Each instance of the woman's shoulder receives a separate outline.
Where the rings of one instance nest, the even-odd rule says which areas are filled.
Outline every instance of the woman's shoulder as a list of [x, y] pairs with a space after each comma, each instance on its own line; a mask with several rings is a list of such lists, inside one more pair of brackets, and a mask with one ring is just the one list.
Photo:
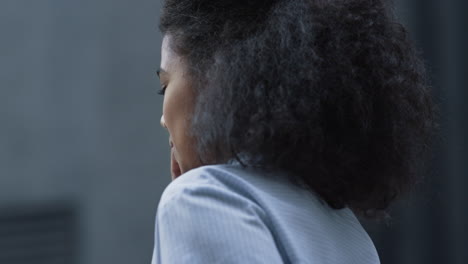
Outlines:
[[[323, 257], [323, 247], [332, 252], [339, 252], [340, 258], [371, 259], [360, 263], [378, 263], [378, 257], [371, 240], [354, 215], [348, 208], [337, 210], [330, 207], [311, 191], [296, 186], [288, 182], [286, 174], [278, 171], [268, 172], [252, 168], [245, 168], [239, 165], [224, 164], [204, 166], [188, 171], [170, 183], [165, 189], [158, 208], [158, 222], [162, 229], [166, 230], [171, 227], [175, 230], [183, 229], [179, 236], [188, 236], [207, 239], [218, 238], [223, 234], [227, 237], [239, 237], [240, 231], [243, 235], [239, 239], [239, 245], [251, 240], [256, 241], [260, 237], [267, 241], [282, 241], [278, 244], [281, 255], [290, 259], [319, 259]], [[206, 234], [211, 230], [228, 230], [227, 233]], [[360, 257], [355, 255], [354, 251], [362, 253]], [[255, 234], [251, 239], [241, 239]]]
[[223, 262], [250, 263], [282, 263], [281, 257], [278, 253], [267, 222], [267, 215], [263, 207], [256, 203], [252, 196], [247, 183], [242, 181], [233, 170], [232, 165], [209, 165], [190, 170], [174, 180], [168, 185], [163, 193], [158, 207], [156, 221], [156, 244], [153, 258], [155, 263], [219, 263]]
[[241, 193], [245, 195], [250, 192], [254, 186], [245, 179], [245, 175], [250, 173], [246, 169], [240, 168], [236, 165], [232, 164], [218, 164], [214, 165], [207, 165], [195, 168], [188, 171], [171, 182], [165, 189], [161, 197], [160, 205], [178, 196], [184, 195], [185, 196], [209, 194], [215, 192], [219, 195], [230, 193]]
[[263, 208], [271, 207], [274, 204], [288, 204], [293, 207], [305, 206], [321, 210], [328, 210], [330, 209], [313, 191], [298, 187], [290, 182], [284, 173], [277, 171], [267, 171], [260, 169], [249, 167], [243, 167], [236, 163], [229, 163], [225, 164], [207, 165], [190, 170], [174, 180], [166, 187], [161, 197], [160, 207], [176, 199], [196, 197], [206, 200], [211, 199], [232, 199], [243, 200], [249, 203], [254, 203]]

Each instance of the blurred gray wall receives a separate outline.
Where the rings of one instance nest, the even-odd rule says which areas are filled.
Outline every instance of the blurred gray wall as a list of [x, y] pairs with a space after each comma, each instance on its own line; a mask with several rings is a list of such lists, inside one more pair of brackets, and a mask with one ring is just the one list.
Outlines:
[[[160, 36], [157, 29], [160, 4], [157, 0], [131, 1], [127, 0], [0, 0], [0, 215], [7, 208], [25, 208], [60, 203], [71, 205], [77, 213], [77, 254], [80, 263], [92, 264], [103, 263], [149, 263], [152, 254], [154, 216], [161, 193], [170, 181], [167, 133], [159, 126], [162, 98], [155, 93], [159, 83], [154, 74], [159, 65]], [[398, 15], [409, 27], [428, 64], [441, 114], [441, 143], [434, 151], [434, 158], [425, 183], [413, 194], [394, 206], [392, 223], [364, 223], [376, 244], [383, 264], [400, 263], [468, 263], [468, 205], [468, 186], [467, 105], [467, 19], [465, 15], [468, 1], [460, 0], [397, 0]]]
[[155, 0], [130, 1], [126, 0], [1, 0], [0, 6], [0, 207], [19, 207], [32, 204], [42, 205], [54, 201], [63, 201], [77, 206], [79, 218], [79, 243], [78, 254], [81, 263], [149, 263], [152, 252], [154, 217], [161, 192], [170, 181], [167, 133], [158, 125], [163, 101], [155, 90], [160, 87], [154, 73], [159, 65], [160, 36], [157, 29], [159, 2]]

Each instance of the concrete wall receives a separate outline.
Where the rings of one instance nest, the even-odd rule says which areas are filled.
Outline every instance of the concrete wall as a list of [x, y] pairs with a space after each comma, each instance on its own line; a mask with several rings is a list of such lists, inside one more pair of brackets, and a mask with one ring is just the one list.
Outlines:
[[154, 73], [159, 65], [160, 36], [157, 27], [160, 2], [151, 0], [134, 1], [122, 0], [40, 0], [7, 0], [0, 3], [0, 208], [59, 201], [70, 201], [77, 205], [79, 215], [80, 263], [94, 264], [103, 263], [149, 263], [152, 251], [154, 217], [161, 192], [170, 180], [167, 134], [159, 125], [163, 99], [155, 93], [160, 84]]

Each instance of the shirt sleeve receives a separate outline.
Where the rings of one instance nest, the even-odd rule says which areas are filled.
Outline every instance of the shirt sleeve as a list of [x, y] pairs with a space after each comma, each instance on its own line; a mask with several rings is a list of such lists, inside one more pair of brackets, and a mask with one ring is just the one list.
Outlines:
[[152, 264], [189, 263], [193, 264], [202, 263], [267, 263], [272, 264], [283, 263], [271, 233], [263, 221], [264, 215], [262, 208], [250, 199], [223, 186], [218, 186], [214, 184], [205, 183], [194, 185], [183, 185], [172, 189], [170, 194], [162, 197], [158, 209], [156, 220], [156, 228], [155, 245]]

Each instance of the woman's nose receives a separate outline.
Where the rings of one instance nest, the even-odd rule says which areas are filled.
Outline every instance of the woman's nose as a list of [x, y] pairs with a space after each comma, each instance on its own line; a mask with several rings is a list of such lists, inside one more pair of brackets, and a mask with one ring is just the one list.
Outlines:
[[162, 115], [160, 121], [160, 123], [163, 128], [167, 128], [166, 123], [165, 125], [164, 115]]

